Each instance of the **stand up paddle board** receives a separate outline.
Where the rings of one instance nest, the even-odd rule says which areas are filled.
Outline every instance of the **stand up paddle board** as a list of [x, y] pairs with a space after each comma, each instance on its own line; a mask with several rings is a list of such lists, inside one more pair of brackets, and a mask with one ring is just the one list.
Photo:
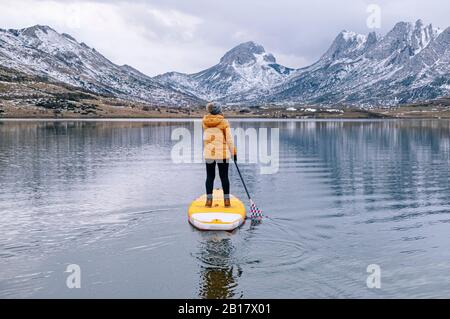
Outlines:
[[224, 207], [224, 197], [223, 190], [216, 189], [213, 193], [213, 204], [211, 208], [205, 207], [207, 197], [205, 194], [192, 202], [189, 208], [188, 213], [189, 222], [197, 229], [209, 231], [232, 231], [239, 227], [245, 222], [246, 216], [246, 212], [244, 204], [239, 199], [232, 195], [230, 196], [231, 207]]

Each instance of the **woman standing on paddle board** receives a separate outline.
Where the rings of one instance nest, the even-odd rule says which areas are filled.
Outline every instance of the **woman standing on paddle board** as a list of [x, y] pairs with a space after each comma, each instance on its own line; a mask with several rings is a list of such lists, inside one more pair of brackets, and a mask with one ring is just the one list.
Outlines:
[[207, 108], [208, 114], [204, 116], [203, 120], [204, 138], [204, 155], [206, 163], [206, 170], [207, 174], [206, 185], [206, 195], [207, 193], [206, 207], [211, 207], [213, 202], [213, 192], [215, 176], [215, 168], [217, 164], [224, 194], [224, 203], [225, 207], [230, 207], [230, 184], [228, 176], [229, 162], [232, 154], [236, 162], [237, 160], [237, 154], [230, 128], [229, 122], [225, 119], [220, 106], [213, 103], [208, 103]]

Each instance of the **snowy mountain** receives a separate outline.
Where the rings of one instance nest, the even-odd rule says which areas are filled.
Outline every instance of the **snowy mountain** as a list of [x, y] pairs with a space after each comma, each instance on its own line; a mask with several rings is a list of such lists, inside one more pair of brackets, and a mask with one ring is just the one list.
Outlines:
[[450, 64], [444, 62], [450, 59], [450, 45], [448, 37], [449, 29], [443, 31], [433, 28], [431, 24], [425, 27], [420, 19], [415, 24], [402, 22], [398, 23], [386, 36], [379, 38], [375, 33], [371, 33], [367, 36], [344, 31], [338, 35], [328, 51], [321, 58], [318, 62], [307, 68], [296, 70], [287, 81], [272, 89], [271, 95], [264, 99], [264, 103], [298, 103], [329, 104], [380, 105], [388, 106], [436, 98], [450, 94]]
[[450, 28], [448, 28], [440, 33], [438, 37], [406, 63], [404, 67], [393, 76], [391, 82], [386, 85], [386, 89], [393, 92], [398, 98], [400, 102], [435, 99], [444, 96], [449, 96], [450, 90]]
[[264, 47], [253, 42], [242, 43], [226, 53], [217, 64], [199, 73], [189, 74], [170, 72], [151, 78], [128, 65], [118, 66], [84, 43], [79, 43], [70, 35], [58, 33], [49, 27], [37, 26], [20, 30], [0, 30], [0, 65], [23, 73], [63, 83], [96, 93], [128, 100], [168, 106], [189, 106], [202, 104], [210, 100], [239, 105], [253, 105], [276, 104], [282, 105], [299, 104], [378, 106], [389, 106], [435, 99], [450, 95], [450, 28], [440, 30], [419, 20], [415, 23], [399, 22], [383, 37], [373, 32], [363, 35], [348, 31], [342, 31], [316, 63], [302, 69], [291, 69], [278, 64], [274, 56], [266, 52]]
[[204, 102], [194, 96], [180, 92], [159, 83], [129, 66], [117, 66], [95, 50], [82, 43], [78, 43], [72, 36], [65, 34], [60, 34], [48, 26], [37, 26], [19, 30], [0, 30], [0, 65], [28, 74], [47, 78], [52, 81], [60, 82], [85, 89], [96, 93], [159, 105], [194, 105]]
[[257, 98], [264, 92], [284, 81], [290, 74], [293, 70], [277, 63], [275, 57], [271, 54], [266, 52], [262, 46], [252, 42], [247, 42], [239, 45], [229, 51], [223, 56], [218, 64], [208, 69], [195, 74], [185, 74], [173, 72], [161, 75], [154, 78], [158, 82], [169, 85], [178, 90], [192, 94], [206, 100], [214, 100], [228, 102], [239, 96], [245, 95], [248, 100], [250, 97]]
[[220, 63], [200, 73], [188, 75], [174, 72], [161, 75], [153, 79], [184, 92], [195, 95], [206, 100], [215, 100], [227, 103], [252, 105], [273, 104], [310, 104], [329, 105], [390, 106], [450, 96], [450, 54], [449, 29], [442, 31], [419, 20], [415, 23], [399, 22], [383, 38], [372, 32], [367, 35], [346, 31], [340, 32], [329, 48], [317, 62], [310, 66], [295, 70], [278, 65], [274, 56], [265, 52], [263, 47], [253, 42], [243, 43], [225, 54]]

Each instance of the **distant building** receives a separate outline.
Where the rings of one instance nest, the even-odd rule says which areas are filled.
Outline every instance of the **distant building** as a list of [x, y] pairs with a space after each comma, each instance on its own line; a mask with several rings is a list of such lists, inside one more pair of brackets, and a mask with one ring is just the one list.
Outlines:
[[339, 109], [326, 109], [325, 111], [329, 113], [344, 113], [344, 111]]

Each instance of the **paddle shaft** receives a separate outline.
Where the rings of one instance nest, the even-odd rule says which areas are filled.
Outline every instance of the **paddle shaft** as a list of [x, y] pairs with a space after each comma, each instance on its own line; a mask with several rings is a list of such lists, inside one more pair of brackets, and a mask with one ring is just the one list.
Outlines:
[[246, 185], [241, 173], [238, 165], [236, 161], [234, 161], [236, 167], [241, 180], [245, 189], [247, 195], [250, 201], [252, 201], [252, 200]]

